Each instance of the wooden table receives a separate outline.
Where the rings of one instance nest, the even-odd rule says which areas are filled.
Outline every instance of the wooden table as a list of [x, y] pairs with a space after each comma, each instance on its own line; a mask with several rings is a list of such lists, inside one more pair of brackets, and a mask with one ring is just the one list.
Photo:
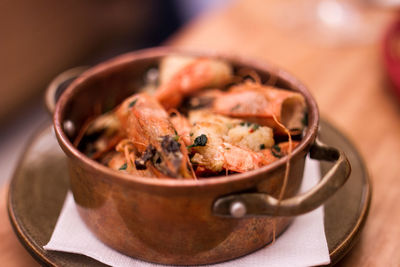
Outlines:
[[[193, 22], [175, 35], [170, 41], [171, 45], [197, 49], [211, 49], [256, 58], [273, 63], [291, 72], [307, 85], [317, 100], [323, 117], [337, 126], [354, 142], [364, 158], [372, 178], [373, 186], [373, 197], [371, 211], [360, 241], [339, 265], [346, 266], [399, 266], [400, 262], [400, 210], [399, 206], [400, 199], [400, 103], [389, 90], [382, 65], [380, 40], [385, 28], [393, 18], [393, 14], [386, 11], [376, 12], [364, 11], [370, 18], [369, 31], [376, 34], [375, 40], [363, 44], [356, 40], [329, 43], [326, 39], [327, 35], [318, 35], [304, 28], [287, 25], [283, 27], [280, 23], [299, 14], [300, 10], [293, 10], [294, 14], [277, 15], [276, 9], [284, 10], [278, 0], [273, 1], [255, 0], [243, 0], [237, 2], [231, 7], [206, 14]], [[6, 216], [5, 201], [5, 187], [0, 192], [0, 262], [12, 266], [32, 266], [34, 262], [18, 242], [12, 231]]]
[[0, 191], [0, 252], [0, 263], [5, 266], [13, 267], [28, 266], [40, 266], [29, 254], [18, 240], [11, 227], [8, 216], [6, 208], [7, 187], [3, 187]]

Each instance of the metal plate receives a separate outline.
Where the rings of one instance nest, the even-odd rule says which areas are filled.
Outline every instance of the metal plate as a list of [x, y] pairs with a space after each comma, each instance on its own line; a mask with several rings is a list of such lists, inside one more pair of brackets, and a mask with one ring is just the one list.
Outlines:
[[[20, 161], [16, 172], [10, 184], [8, 200], [8, 206], [9, 216], [15, 232], [23, 245], [40, 263], [48, 265], [67, 266], [105, 266], [104, 264], [85, 256], [69, 253], [46, 251], [42, 248], [49, 240], [55, 226], [67, 192], [69, 188], [65, 157], [58, 145], [51, 126], [47, 127], [36, 135], [31, 141]], [[319, 135], [322, 141], [329, 145], [335, 146], [344, 150], [350, 161], [352, 168], [352, 173], [348, 181], [341, 190], [328, 201], [325, 206], [325, 228], [332, 264], [337, 262], [351, 249], [358, 237], [367, 217], [371, 196], [371, 187], [365, 166], [357, 151], [348, 140], [336, 129], [326, 122], [322, 121]], [[329, 168], [329, 163], [322, 163], [321, 168], [323, 175]]]

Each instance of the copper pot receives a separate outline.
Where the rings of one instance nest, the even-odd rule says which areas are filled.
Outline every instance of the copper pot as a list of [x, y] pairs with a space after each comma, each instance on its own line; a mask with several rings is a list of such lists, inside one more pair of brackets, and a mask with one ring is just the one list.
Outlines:
[[[127, 255], [148, 261], [165, 264], [179, 264], [186, 265], [215, 263], [235, 258], [252, 252], [268, 244], [273, 239], [273, 222], [276, 221], [276, 230], [277, 236], [286, 229], [295, 216], [312, 210], [321, 205], [344, 184], [350, 173], [350, 165], [342, 152], [322, 144], [316, 140], [319, 118], [317, 104], [306, 88], [290, 74], [262, 63], [246, 59], [210, 54], [185, 52], [169, 48], [156, 48], [126, 54], [91, 68], [80, 75], [68, 87], [56, 103], [54, 113], [54, 125], [57, 138], [68, 159], [71, 187], [80, 216], [93, 233], [105, 244]], [[176, 54], [204, 55], [228, 60], [235, 67], [246, 67], [256, 70], [265, 82], [271, 74], [278, 77], [277, 86], [297, 91], [304, 95], [308, 106], [308, 126], [301, 144], [293, 151], [287, 189], [283, 201], [278, 203], [277, 198], [282, 186], [285, 169], [286, 157], [254, 171], [233, 175], [200, 180], [184, 180], [143, 178], [116, 172], [88, 158], [74, 147], [71, 142], [84, 121], [95, 113], [96, 106], [112, 108], [135, 91], [149, 67], [157, 66], [158, 61], [163, 55]], [[337, 162], [313, 189], [302, 195], [296, 195], [302, 180], [305, 158], [309, 152], [312, 158]], [[54, 102], [54, 97], [61, 82], [76, 76], [79, 71], [73, 70], [54, 81], [47, 92], [47, 101], [51, 107]]]

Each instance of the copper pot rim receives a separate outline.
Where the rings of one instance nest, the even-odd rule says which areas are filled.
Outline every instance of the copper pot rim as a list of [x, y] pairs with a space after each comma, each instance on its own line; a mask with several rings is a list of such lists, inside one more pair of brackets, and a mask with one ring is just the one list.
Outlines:
[[309, 123], [305, 134], [300, 144], [292, 152], [291, 158], [295, 157], [302, 151], [307, 149], [315, 139], [318, 130], [319, 120], [319, 113], [316, 101], [303, 83], [302, 83], [289, 73], [275, 66], [250, 58], [213, 51], [195, 50], [167, 47], [155, 47], [136, 51], [123, 54], [92, 67], [84, 72], [66, 88], [57, 103], [54, 111], [53, 120], [56, 136], [62, 148], [66, 154], [79, 162], [89, 170], [103, 173], [106, 177], [110, 177], [112, 180], [129, 184], [134, 183], [148, 186], [180, 188], [197, 187], [202, 187], [228, 184], [253, 178], [267, 173], [285, 165], [288, 159], [288, 156], [283, 157], [275, 162], [254, 170], [242, 173], [234, 174], [227, 176], [217, 176], [198, 180], [166, 179], [143, 177], [130, 174], [121, 173], [111, 169], [89, 158], [77, 149], [71, 142], [62, 128], [65, 108], [72, 99], [78, 88], [80, 90], [87, 80], [91, 79], [138, 60], [152, 58], [156, 59], [168, 55], [174, 54], [198, 56], [219, 58], [227, 61], [242, 65], [251, 66], [256, 69], [268, 72], [272, 72], [298, 90], [305, 97], [308, 109]]

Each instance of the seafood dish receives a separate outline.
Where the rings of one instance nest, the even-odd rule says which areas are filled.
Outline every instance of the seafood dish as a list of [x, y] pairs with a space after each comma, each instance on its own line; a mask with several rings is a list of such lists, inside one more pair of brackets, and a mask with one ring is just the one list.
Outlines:
[[301, 93], [275, 87], [273, 76], [267, 81], [262, 81], [255, 71], [248, 69], [235, 69], [229, 63], [222, 60], [204, 57], [180, 56], [171, 55], [164, 57], [156, 68], [150, 68], [145, 75], [143, 86], [110, 111], [89, 119], [83, 124], [73, 144], [88, 157], [117, 171], [143, 177], [178, 179], [196, 179], [247, 172], [269, 164], [287, 155], [301, 142], [303, 132], [307, 124], [307, 107], [305, 99]]

